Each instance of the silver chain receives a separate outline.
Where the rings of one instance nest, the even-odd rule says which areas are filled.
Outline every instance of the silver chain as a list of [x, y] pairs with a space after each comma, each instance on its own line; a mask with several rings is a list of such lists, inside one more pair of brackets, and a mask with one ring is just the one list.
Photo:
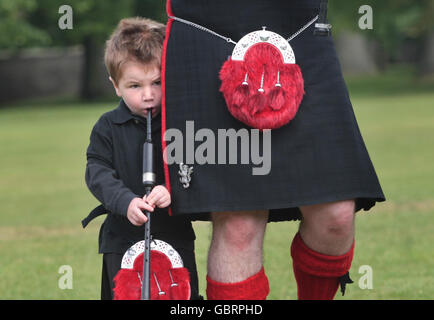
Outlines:
[[[232, 43], [236, 45], [237, 43], [230, 38], [229, 37], [225, 37], [205, 27], [190, 21], [180, 18], [173, 16], [167, 16], [170, 18], [174, 20], [178, 21], [196, 28], [203, 31], [207, 32], [224, 40], [230, 43]], [[318, 15], [317, 15], [305, 25], [286, 40], [289, 42], [296, 37], [311, 25], [318, 19]]]
[[311, 25], [317, 20], [319, 16], [318, 15], [315, 17], [299, 30], [287, 39], [288, 43], [289, 42], [296, 37]]
[[231, 43], [236, 44], [231, 38], [225, 37], [207, 28], [192, 22], [184, 19], [172, 16], [167, 16], [170, 18], [183, 23], [194, 27], [200, 30], [207, 32], [224, 40]]

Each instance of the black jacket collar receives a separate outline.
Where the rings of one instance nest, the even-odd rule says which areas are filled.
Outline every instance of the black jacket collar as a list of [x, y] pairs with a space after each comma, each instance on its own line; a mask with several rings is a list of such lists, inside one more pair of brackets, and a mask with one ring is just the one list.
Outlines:
[[119, 104], [118, 107], [114, 110], [112, 119], [113, 123], [120, 124], [124, 123], [135, 118], [136, 116], [132, 114], [130, 110], [125, 103], [123, 99], [121, 99]]
[[[139, 121], [146, 125], [147, 121], [146, 122], [146, 118], [136, 115], [133, 114], [125, 103], [123, 99], [121, 99], [118, 107], [114, 110], [112, 120], [113, 123], [118, 124], [122, 124], [127, 122], [131, 120], [134, 120]], [[152, 132], [156, 132], [157, 130], [161, 130], [161, 114], [159, 114], [154, 118], [152, 120]]]

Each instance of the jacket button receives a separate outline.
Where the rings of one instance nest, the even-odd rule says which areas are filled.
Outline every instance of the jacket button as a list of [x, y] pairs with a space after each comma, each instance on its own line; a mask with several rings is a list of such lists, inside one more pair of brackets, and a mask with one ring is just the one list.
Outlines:
[[139, 120], [135, 119], [134, 118], [134, 121], [137, 125], [139, 122]]

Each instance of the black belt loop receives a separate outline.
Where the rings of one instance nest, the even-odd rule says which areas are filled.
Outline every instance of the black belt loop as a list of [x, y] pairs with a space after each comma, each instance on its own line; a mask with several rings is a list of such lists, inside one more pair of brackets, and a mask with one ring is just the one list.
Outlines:
[[81, 221], [83, 229], [84, 228], [88, 225], [88, 223], [97, 217], [101, 215], [109, 213], [109, 212], [102, 204], [91, 211], [87, 217]]
[[331, 34], [331, 27], [332, 27], [328, 22], [327, 16], [328, 4], [328, 0], [321, 0], [320, 4], [320, 8], [319, 15], [316, 25], [315, 23], [314, 35], [319, 36], [330, 36]]

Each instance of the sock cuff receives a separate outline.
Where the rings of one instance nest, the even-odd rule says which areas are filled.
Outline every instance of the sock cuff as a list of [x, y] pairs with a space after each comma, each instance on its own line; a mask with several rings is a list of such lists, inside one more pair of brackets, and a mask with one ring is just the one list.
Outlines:
[[340, 277], [346, 274], [350, 269], [353, 258], [355, 241], [354, 240], [349, 251], [343, 255], [335, 256], [326, 255], [315, 251], [309, 248], [303, 241], [298, 231], [294, 238], [291, 247], [291, 254], [294, 266], [304, 272], [309, 274], [321, 277]]
[[269, 284], [268, 279], [265, 273], [264, 266], [258, 273], [242, 281], [233, 283], [224, 283], [213, 280], [207, 274], [206, 278], [207, 282], [207, 287], [206, 291], [208, 300], [265, 300], [269, 292]]

